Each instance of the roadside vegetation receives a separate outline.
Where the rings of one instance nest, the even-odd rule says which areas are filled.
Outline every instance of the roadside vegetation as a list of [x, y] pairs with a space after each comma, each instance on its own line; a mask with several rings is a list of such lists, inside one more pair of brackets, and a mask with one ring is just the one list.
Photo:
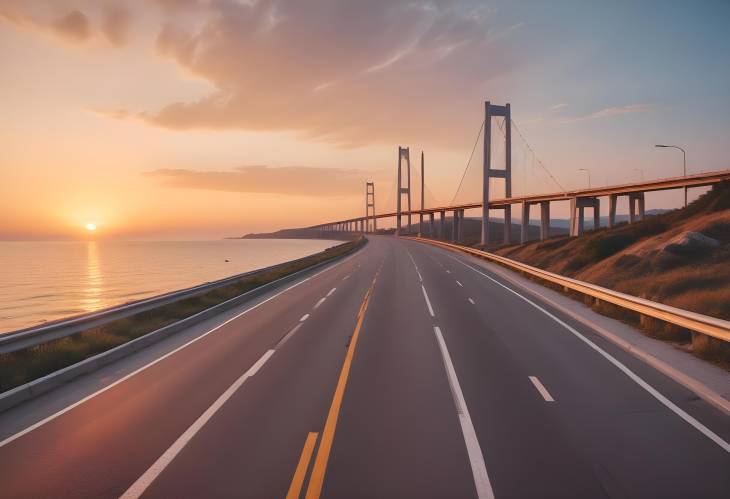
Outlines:
[[366, 240], [361, 237], [355, 240], [338, 245], [294, 263], [269, 271], [243, 278], [235, 282], [194, 297], [188, 298], [75, 334], [12, 353], [0, 354], [0, 392], [6, 391], [120, 345], [224, 302], [263, 285], [320, 263], [331, 260], [365, 244]]
[[[730, 184], [724, 183], [716, 186], [687, 207], [651, 217], [635, 224], [623, 224], [613, 229], [601, 228], [578, 238], [563, 236], [521, 246], [510, 246], [497, 249], [495, 253], [553, 272], [654, 301], [730, 321]], [[622, 309], [609, 304], [585, 301], [599, 312], [635, 325], [650, 336], [667, 341], [730, 370], [730, 347], [728, 343]]]

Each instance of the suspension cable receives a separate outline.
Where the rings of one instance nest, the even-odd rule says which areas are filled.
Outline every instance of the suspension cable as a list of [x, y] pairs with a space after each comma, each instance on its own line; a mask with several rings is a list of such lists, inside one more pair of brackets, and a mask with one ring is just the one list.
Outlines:
[[484, 127], [485, 123], [486, 122], [482, 121], [480, 128], [475, 141], [470, 155], [462, 175], [459, 184], [455, 193], [449, 205], [453, 205], [456, 198], [457, 197], [462, 186], [463, 181], [467, 172], [480, 138], [482, 134]]

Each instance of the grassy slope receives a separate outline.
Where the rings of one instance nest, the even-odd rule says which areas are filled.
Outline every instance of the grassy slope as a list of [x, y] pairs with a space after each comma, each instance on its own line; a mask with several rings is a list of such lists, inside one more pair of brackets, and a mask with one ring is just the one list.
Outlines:
[[[499, 248], [496, 253], [548, 270], [630, 294], [730, 321], [730, 185], [724, 184], [718, 186], [685, 208], [654, 216], [636, 224], [624, 224], [616, 228], [592, 231], [580, 238], [560, 237], [521, 246]], [[721, 244], [719, 248], [698, 250], [679, 256], [661, 250], [667, 241], [687, 231], [696, 231], [719, 240]], [[657, 324], [644, 324], [647, 331], [654, 336], [682, 343], [692, 344], [691, 334], [676, 327]], [[717, 348], [700, 348], [699, 343], [707, 339], [696, 339], [694, 343], [695, 350], [706, 349], [705, 354], [730, 367], [730, 357], [727, 346], [712, 345]]]

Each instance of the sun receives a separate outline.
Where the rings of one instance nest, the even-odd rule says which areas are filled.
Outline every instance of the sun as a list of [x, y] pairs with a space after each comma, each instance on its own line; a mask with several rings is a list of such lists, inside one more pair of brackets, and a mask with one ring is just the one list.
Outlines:
[[87, 223], [85, 226], [86, 230], [92, 232], [90, 231], [95, 231], [97, 227], [96, 224], [92, 223]]

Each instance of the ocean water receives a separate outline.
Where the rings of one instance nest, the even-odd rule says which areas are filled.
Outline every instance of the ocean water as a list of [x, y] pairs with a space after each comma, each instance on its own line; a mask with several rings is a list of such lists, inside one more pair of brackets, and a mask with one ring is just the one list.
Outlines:
[[236, 274], [313, 254], [339, 242], [324, 240], [297, 240], [265, 239], [247, 240], [233, 239], [229, 240], [177, 242], [114, 242], [110, 241], [42, 242], [0, 242], [0, 334], [61, 318], [88, 312], [215, 280]]

